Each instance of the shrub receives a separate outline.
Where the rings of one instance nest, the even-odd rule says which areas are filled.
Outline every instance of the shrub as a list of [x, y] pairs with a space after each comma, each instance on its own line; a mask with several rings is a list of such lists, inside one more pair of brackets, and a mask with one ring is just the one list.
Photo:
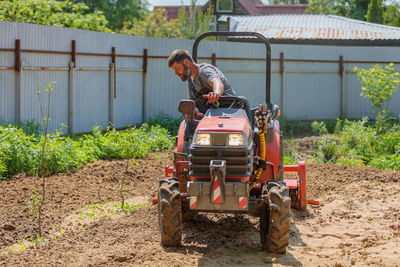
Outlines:
[[[159, 126], [152, 126], [144, 123], [141, 128], [132, 128], [122, 131], [117, 131], [114, 129], [108, 129], [103, 135], [98, 128], [94, 129], [93, 134], [76, 137], [62, 136], [60, 132], [48, 135], [47, 142], [44, 171], [49, 174], [64, 172], [80, 168], [86, 164], [101, 159], [144, 158], [149, 152], [160, 150], [168, 150], [173, 146], [174, 138], [169, 134], [167, 130]], [[20, 129], [14, 128], [7, 128], [0, 126], [0, 176], [9, 177], [20, 172], [30, 175], [34, 175], [38, 174], [40, 162], [40, 151], [44, 140], [44, 136], [36, 137], [32, 135], [28, 135]]]
[[162, 113], [157, 116], [148, 120], [148, 124], [153, 126], [158, 125], [166, 129], [174, 136], [176, 136], [178, 132], [180, 124], [181, 123], [183, 119], [181, 118], [176, 118], [171, 116], [164, 113]]

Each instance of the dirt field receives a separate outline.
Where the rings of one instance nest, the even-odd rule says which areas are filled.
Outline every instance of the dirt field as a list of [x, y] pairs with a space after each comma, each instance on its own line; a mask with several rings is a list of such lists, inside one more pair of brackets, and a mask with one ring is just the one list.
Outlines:
[[218, 215], [200, 214], [198, 222], [185, 224], [182, 247], [165, 249], [160, 246], [157, 221], [157, 208], [149, 201], [157, 196], [157, 181], [163, 174], [163, 167], [171, 161], [171, 154], [153, 154], [150, 159], [140, 160], [129, 168], [127, 200], [142, 205], [138, 210], [127, 215], [113, 215], [116, 209], [111, 202], [119, 201], [118, 190], [120, 178], [124, 175], [125, 161], [102, 161], [94, 163], [75, 173], [55, 175], [49, 179], [47, 206], [44, 212], [45, 244], [34, 246], [30, 240], [35, 234], [36, 225], [33, 216], [29, 213], [28, 202], [33, 187], [39, 185], [37, 177], [18, 177], [0, 184], [0, 266], [189, 266], [258, 266], [270, 264], [274, 266], [400, 266], [400, 172], [379, 170], [370, 168], [354, 168], [330, 165], [307, 165], [308, 198], [322, 202], [320, 207], [309, 206], [307, 213], [293, 211], [292, 232], [288, 252], [284, 255], [269, 254], [260, 250], [257, 218], [237, 215]]

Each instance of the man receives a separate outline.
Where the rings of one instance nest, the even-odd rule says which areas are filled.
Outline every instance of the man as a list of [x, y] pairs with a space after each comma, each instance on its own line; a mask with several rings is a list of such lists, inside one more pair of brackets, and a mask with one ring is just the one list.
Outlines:
[[[195, 101], [197, 109], [204, 115], [209, 108], [209, 103], [216, 103], [217, 106], [222, 107], [229, 107], [232, 101], [221, 101], [217, 102], [222, 95], [237, 96], [236, 92], [231, 87], [223, 73], [216, 67], [210, 64], [204, 63], [198, 64], [193, 61], [192, 57], [188, 51], [183, 49], [179, 49], [172, 52], [168, 59], [168, 65], [182, 81], [188, 81], [189, 97], [190, 99]], [[185, 118], [187, 122], [185, 130], [184, 145], [184, 153], [188, 153], [188, 145], [192, 142], [189, 142], [193, 135], [197, 124]], [[202, 96], [207, 94], [208, 98]]]

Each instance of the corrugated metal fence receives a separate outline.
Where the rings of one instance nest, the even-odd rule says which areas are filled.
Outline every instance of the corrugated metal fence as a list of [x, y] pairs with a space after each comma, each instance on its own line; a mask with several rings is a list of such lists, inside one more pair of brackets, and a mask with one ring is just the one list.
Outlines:
[[[148, 38], [27, 24], [6, 22], [0, 22], [0, 118], [12, 122], [22, 121], [32, 119], [41, 120], [39, 101], [37, 94], [39, 82], [45, 85], [52, 81], [56, 82], [51, 97], [51, 130], [59, 129], [62, 123], [69, 126], [63, 132], [89, 132], [96, 123], [104, 129], [111, 122], [117, 128], [139, 123], [162, 112], [174, 116], [178, 116], [177, 107], [179, 100], [187, 97], [187, 86], [168, 68], [166, 59], [173, 50], [179, 48], [191, 49], [193, 41], [185, 40]], [[354, 66], [365, 68], [377, 63], [400, 62], [400, 47], [348, 47], [297, 45], [272, 45], [272, 101], [280, 105], [284, 116], [293, 119], [320, 119], [335, 118], [341, 115], [352, 118], [359, 118], [365, 115], [374, 116], [370, 103], [360, 96], [361, 87], [356, 75], [352, 70]], [[265, 65], [263, 59], [265, 55], [264, 46], [259, 44], [205, 41], [199, 45], [199, 62], [215, 63], [226, 75], [233, 87], [239, 94], [247, 97], [253, 107], [265, 100]], [[400, 115], [400, 91], [393, 96], [391, 106], [393, 114]]]

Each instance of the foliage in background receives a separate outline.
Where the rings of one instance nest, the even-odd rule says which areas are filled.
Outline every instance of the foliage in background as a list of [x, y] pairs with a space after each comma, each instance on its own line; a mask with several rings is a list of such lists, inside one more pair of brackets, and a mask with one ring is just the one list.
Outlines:
[[133, 18], [141, 19], [144, 14], [147, 7], [147, 1], [139, 0], [95, 0], [97, 1], [90, 0], [72, 0], [72, 2], [79, 3], [83, 3], [89, 7], [87, 11], [88, 13], [92, 13], [97, 11], [101, 11], [109, 22], [108, 27], [114, 31], [117, 31], [121, 29], [126, 21], [132, 21]]
[[384, 18], [384, 24], [399, 27], [400, 25], [400, 4], [396, 3], [394, 3], [385, 7]]
[[127, 21], [119, 32], [125, 34], [130, 34], [138, 36], [152, 37], [163, 38], [179, 38], [179, 30], [177, 20], [168, 21], [167, 18], [165, 9], [161, 8], [157, 8], [151, 13], [144, 15], [142, 19], [133, 19], [133, 21]]
[[323, 122], [325, 126], [327, 132], [331, 133], [335, 132], [335, 128], [337, 123], [337, 119], [330, 119], [317, 122], [300, 120], [289, 120], [283, 117], [279, 119], [281, 132], [285, 138], [289, 138], [294, 137], [303, 136], [318, 135], [320, 130], [316, 128], [316, 123], [319, 124]]
[[[96, 161], [100, 159], [122, 159], [128, 157], [143, 158], [149, 153], [153, 151], [170, 149], [174, 143], [174, 138], [169, 134], [167, 130], [157, 126], [151, 126], [147, 124], [143, 124], [140, 128], [131, 128], [124, 131], [117, 131], [113, 129], [108, 129], [104, 134], [97, 128], [94, 129], [93, 134], [80, 136], [72, 138], [67, 136], [62, 136], [60, 132], [49, 134], [48, 145], [48, 149], [45, 157], [45, 168], [51, 174], [68, 171], [81, 168], [87, 163]], [[40, 152], [41, 146], [44, 141], [43, 137], [38, 138], [32, 135], [25, 134], [22, 129], [12, 128], [8, 128], [0, 126], [0, 177], [10, 177], [15, 174], [20, 173], [24, 173], [28, 175], [37, 175], [40, 169]]]
[[186, 12], [186, 8], [182, 7], [179, 9], [178, 16], [178, 21], [180, 36], [179, 38], [188, 39], [194, 39], [202, 33], [206, 32], [210, 30], [210, 25], [213, 19], [213, 17], [210, 7], [204, 14], [201, 9], [195, 8], [196, 1], [192, 1], [188, 12]]
[[391, 100], [392, 94], [396, 91], [398, 86], [400, 83], [400, 74], [394, 71], [393, 63], [391, 63], [383, 69], [381, 65], [377, 64], [369, 69], [360, 69], [355, 66], [354, 70], [357, 74], [360, 81], [362, 85], [361, 90], [362, 90], [361, 95], [365, 97], [372, 103], [372, 107], [377, 114], [379, 119], [384, 118], [389, 112], [389, 101]]
[[369, 6], [368, 7], [368, 11], [366, 16], [366, 20], [369, 22], [381, 24], [383, 23], [383, 8], [381, 0], [370, 0]]
[[176, 136], [177, 135], [180, 124], [182, 122], [183, 118], [176, 118], [171, 116], [164, 113], [162, 113], [157, 116], [148, 120], [148, 124], [156, 126], [157, 125], [166, 129], [167, 129], [172, 136]]
[[310, 2], [307, 0], [270, 0], [269, 3], [272, 4], [307, 4]]
[[90, 13], [84, 13], [89, 9], [86, 5], [81, 3], [75, 4], [71, 2], [67, 1], [64, 2], [52, 0], [10, 0], [8, 1], [0, 1], [0, 21], [7, 21], [29, 23], [55, 26], [97, 31], [110, 32], [112, 31], [107, 28], [107, 20], [101, 12], [97, 11]]
[[187, 13], [185, 7], [179, 8], [178, 18], [168, 21], [167, 18], [165, 9], [161, 8], [154, 9], [152, 13], [143, 16], [143, 19], [135, 19], [131, 22], [126, 22], [120, 33], [131, 34], [138, 36], [166, 38], [194, 39], [200, 34], [209, 30], [213, 17], [211, 11], [209, 10], [204, 13], [195, 6], [196, 1], [193, 1]]
[[346, 120], [342, 121], [342, 129], [336, 134], [323, 134], [318, 142], [318, 149], [315, 156], [318, 162], [323, 163], [334, 163], [351, 166], [371, 166], [384, 169], [400, 170], [400, 119], [385, 132], [380, 132], [376, 124], [372, 125], [368, 124], [368, 118], [364, 117], [361, 121], [350, 121]]
[[[366, 21], [394, 26], [400, 26], [400, 5], [394, 1], [368, 0], [311, 0], [305, 13], [312, 14], [328, 14], [346, 17], [358, 20]], [[367, 19], [367, 13], [370, 8], [370, 20]]]
[[32, 119], [33, 120], [29, 120], [17, 123], [12, 124], [4, 120], [0, 120], [0, 126], [2, 126], [5, 128], [10, 128], [14, 127], [21, 130], [28, 135], [34, 135], [37, 137], [39, 137], [41, 133], [42, 129], [42, 126], [34, 120]]

